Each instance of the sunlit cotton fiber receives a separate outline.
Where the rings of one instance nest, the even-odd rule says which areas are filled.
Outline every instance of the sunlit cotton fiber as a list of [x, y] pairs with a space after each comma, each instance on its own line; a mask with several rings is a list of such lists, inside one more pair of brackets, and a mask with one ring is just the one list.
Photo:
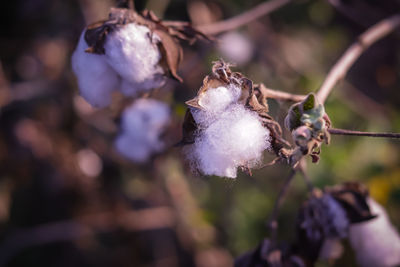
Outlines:
[[107, 37], [104, 45], [105, 55], [84, 52], [89, 47], [84, 38], [85, 30], [81, 36], [78, 45], [72, 57], [72, 68], [77, 77], [80, 92], [84, 99], [92, 105], [99, 108], [108, 106], [111, 101], [111, 95], [113, 91], [120, 90], [125, 96], [135, 96], [141, 92], [150, 90], [162, 86], [165, 81], [164, 72], [159, 63], [161, 56], [157, 43], [160, 41], [158, 36], [152, 32], [145, 26], [132, 23], [120, 27], [111, 32]]
[[155, 153], [162, 151], [165, 146], [164, 142], [159, 138], [167, 126], [170, 120], [170, 109], [166, 104], [156, 100], [148, 99], [139, 99], [132, 105], [123, 112], [121, 124], [121, 134], [116, 138], [115, 145], [117, 150], [126, 157], [135, 162], [141, 163], [145, 162]]
[[240, 96], [241, 90], [238, 86], [231, 85], [227, 87], [220, 86], [216, 88], [212, 88], [203, 93], [199, 99], [199, 105], [203, 108], [198, 110], [192, 110], [192, 114], [195, 120], [200, 126], [205, 127], [213, 122], [218, 119], [222, 112], [223, 112], [231, 105], [237, 102]]
[[381, 205], [371, 198], [369, 198], [368, 203], [372, 214], [377, 215], [378, 217], [365, 222], [351, 225], [350, 228], [349, 237], [351, 245], [355, 251], [358, 263], [363, 267], [374, 267], [378, 266], [383, 267], [387, 267], [398, 266], [400, 263], [400, 238], [398, 232], [390, 221], [387, 213]]
[[206, 91], [198, 103], [205, 108], [202, 110], [192, 110], [195, 120], [199, 125], [202, 128], [195, 140], [192, 150], [189, 154], [194, 166], [204, 174], [233, 178], [237, 177], [237, 168], [241, 166], [252, 167], [256, 166], [262, 159], [263, 151], [270, 147], [270, 140], [269, 130], [263, 127], [257, 113], [251, 111], [247, 109], [241, 104], [236, 104], [240, 94], [239, 88], [232, 86], [226, 88], [222, 87], [212, 88]]

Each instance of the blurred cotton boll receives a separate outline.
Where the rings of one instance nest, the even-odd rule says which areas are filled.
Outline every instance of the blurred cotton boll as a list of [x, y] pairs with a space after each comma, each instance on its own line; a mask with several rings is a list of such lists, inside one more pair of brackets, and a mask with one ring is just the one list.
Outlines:
[[135, 96], [141, 92], [150, 90], [162, 86], [165, 81], [164, 72], [159, 63], [161, 56], [158, 46], [160, 39], [155, 33], [151, 33], [148, 27], [132, 23], [119, 27], [107, 36], [104, 46], [105, 55], [85, 52], [88, 47], [85, 37], [85, 30], [81, 36], [78, 45], [72, 57], [72, 68], [77, 77], [80, 92], [84, 99], [94, 106], [100, 108], [108, 106], [111, 101], [111, 96], [113, 91], [119, 90], [126, 96]]
[[126, 81], [132, 85], [132, 92], [152, 89], [160, 86], [164, 83], [163, 75], [164, 73], [162, 68], [158, 64], [161, 58], [161, 54], [157, 45], [160, 41], [160, 38], [155, 33], [151, 33], [148, 27], [140, 25], [134, 23], [130, 23], [112, 32], [110, 36], [107, 36], [107, 40], [105, 44], [106, 58], [110, 66]]
[[387, 267], [398, 266], [400, 263], [400, 238], [398, 232], [390, 221], [387, 213], [382, 206], [369, 197], [368, 202], [372, 214], [377, 215], [377, 217], [365, 222], [351, 225], [349, 235], [350, 242], [356, 254], [357, 260], [361, 267], [374, 267], [378, 266], [383, 267]]
[[228, 59], [228, 60], [238, 64], [245, 64], [250, 61], [253, 55], [254, 48], [250, 40], [244, 35], [240, 33], [236, 32], [230, 32], [225, 34], [220, 38], [219, 42], [218, 49], [223, 56], [223, 57]]
[[117, 74], [107, 63], [105, 56], [85, 52], [88, 46], [84, 38], [84, 33], [82, 33], [77, 47], [72, 57], [72, 67], [75, 74], [77, 76], [80, 93], [84, 99], [92, 105], [92, 106], [101, 108], [109, 105], [111, 101], [111, 95], [119, 86], [120, 80]]
[[121, 128], [121, 132], [115, 142], [115, 147], [120, 153], [134, 162], [143, 163], [147, 161], [153, 154], [162, 151], [165, 146], [164, 142], [160, 138], [160, 137], [170, 121], [170, 110], [168, 105], [159, 101], [150, 99], [139, 99], [124, 111], [122, 115]]

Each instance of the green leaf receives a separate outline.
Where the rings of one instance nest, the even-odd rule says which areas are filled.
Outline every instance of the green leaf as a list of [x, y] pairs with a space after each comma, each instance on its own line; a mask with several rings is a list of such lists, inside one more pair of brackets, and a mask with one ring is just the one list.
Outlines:
[[315, 95], [312, 93], [308, 95], [304, 101], [303, 99], [303, 111], [305, 111], [310, 110], [314, 108], [316, 103], [315, 99]]

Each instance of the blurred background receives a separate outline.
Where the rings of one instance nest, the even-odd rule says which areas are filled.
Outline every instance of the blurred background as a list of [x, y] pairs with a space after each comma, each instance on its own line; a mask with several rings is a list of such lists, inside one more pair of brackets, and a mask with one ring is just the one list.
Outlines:
[[[233, 31], [219, 34], [215, 43], [198, 42], [192, 46], [184, 45], [184, 59], [178, 71], [185, 81], [181, 84], [172, 81], [154, 94], [173, 108], [174, 125], [169, 132], [169, 149], [153, 158], [149, 163], [141, 165], [129, 162], [116, 153], [112, 142], [118, 131], [118, 96], [110, 108], [95, 110], [79, 96], [76, 80], [71, 70], [70, 59], [81, 32], [86, 25], [107, 17], [109, 8], [116, 4], [111, 0], [15, 0], [3, 2], [1, 7], [0, 62], [0, 266], [231, 266], [235, 257], [257, 246], [268, 234], [266, 223], [277, 194], [289, 172], [288, 166], [278, 165], [254, 171], [252, 178], [241, 172], [236, 180], [193, 175], [179, 148], [172, 147], [181, 137], [180, 127], [186, 109], [184, 102], [195, 95], [203, 79], [210, 71], [211, 62], [221, 57], [237, 64], [236, 68], [256, 83], [264, 83], [267, 87], [304, 95], [318, 88], [332, 65], [359, 34], [378, 21], [400, 11], [400, 2], [395, 0], [295, 0], [269, 15]], [[400, 30], [373, 45], [352, 67], [345, 80], [339, 84], [327, 101], [326, 108], [334, 127], [365, 131], [385, 131], [400, 132]], [[319, 187], [350, 181], [361, 181], [367, 185], [372, 196], [387, 209], [394, 224], [400, 228], [400, 143], [396, 140], [332, 136], [331, 146], [323, 146], [320, 163], [308, 163], [308, 172], [314, 184]], [[135, 0], [136, 10], [151, 9], [162, 19], [188, 21], [196, 25], [207, 24], [234, 16], [262, 2], [258, 0], [192, 0]], [[297, 175], [279, 215], [279, 240], [293, 240], [296, 216], [300, 204], [307, 197], [307, 189], [301, 177]], [[270, 101], [271, 113], [278, 121], [282, 121], [290, 104]], [[355, 266], [352, 249], [346, 249], [343, 258], [334, 266]], [[271, 160], [273, 155], [265, 155], [265, 161]], [[330, 266], [323, 261], [317, 266]]]

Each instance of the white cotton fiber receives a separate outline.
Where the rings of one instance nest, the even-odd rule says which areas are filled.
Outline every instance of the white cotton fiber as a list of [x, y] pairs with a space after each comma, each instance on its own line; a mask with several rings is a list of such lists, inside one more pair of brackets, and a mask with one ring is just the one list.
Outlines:
[[368, 203], [373, 215], [378, 215], [378, 217], [365, 222], [351, 225], [349, 235], [350, 242], [356, 254], [358, 263], [363, 267], [391, 267], [400, 265], [400, 238], [397, 231], [390, 221], [388, 215], [382, 206], [369, 197]]
[[159, 152], [164, 148], [164, 144], [162, 140], [160, 140], [160, 136], [170, 121], [170, 109], [166, 104], [156, 100], [148, 99], [139, 99], [123, 112], [121, 124], [121, 133], [117, 138], [115, 144], [118, 151], [132, 161], [142, 163], [147, 161], [153, 153]]
[[161, 54], [157, 45], [160, 40], [156, 34], [150, 32], [148, 27], [131, 23], [119, 28], [108, 35], [105, 43], [106, 59], [110, 66], [127, 82], [121, 91], [126, 95], [135, 95], [137, 92], [144, 91], [161, 86], [164, 82], [164, 71], [158, 64], [161, 58]]
[[238, 87], [233, 85], [229, 85], [231, 86], [225, 87], [221, 86], [217, 88], [212, 88], [205, 92], [203, 96], [199, 100], [199, 105], [207, 111], [212, 113], [216, 113], [221, 111], [225, 109], [231, 104], [235, 102], [239, 99], [242, 90]]
[[261, 161], [262, 157], [263, 151], [270, 148], [270, 134], [269, 130], [263, 127], [258, 114], [245, 108], [242, 104], [237, 104], [241, 92], [239, 87], [232, 86], [226, 87], [210, 88], [201, 95], [199, 101], [199, 105], [203, 107], [203, 110], [191, 110], [194, 118], [200, 129], [193, 146], [188, 155], [195, 167], [202, 173], [206, 175], [214, 175], [232, 178], [237, 177], [237, 168], [241, 166], [254, 167]]
[[200, 110], [192, 110], [192, 114], [196, 123], [202, 127], [206, 127], [216, 119], [220, 116], [219, 115], [231, 105], [237, 102], [239, 98], [242, 90], [238, 87], [230, 84], [227, 88], [222, 86], [215, 88], [210, 88], [199, 97], [199, 105], [203, 108]]
[[85, 52], [88, 46], [84, 38], [84, 31], [81, 36], [77, 47], [72, 57], [72, 67], [75, 74], [77, 76], [80, 93], [85, 100], [95, 107], [104, 107], [109, 105], [111, 101], [111, 93], [119, 87], [119, 79], [115, 71], [108, 65], [104, 56]]

